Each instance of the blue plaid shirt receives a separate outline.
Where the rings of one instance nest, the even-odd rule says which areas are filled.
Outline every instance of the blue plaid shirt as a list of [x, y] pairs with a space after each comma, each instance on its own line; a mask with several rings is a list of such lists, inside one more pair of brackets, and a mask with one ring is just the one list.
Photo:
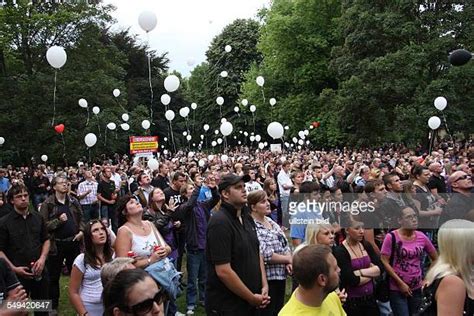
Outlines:
[[267, 278], [267, 280], [286, 280], [286, 264], [276, 264], [270, 263], [271, 258], [274, 253], [282, 255], [290, 253], [289, 242], [278, 224], [268, 217], [267, 218], [273, 228], [268, 229], [259, 222], [255, 221], [260, 247], [260, 252], [264, 261]]

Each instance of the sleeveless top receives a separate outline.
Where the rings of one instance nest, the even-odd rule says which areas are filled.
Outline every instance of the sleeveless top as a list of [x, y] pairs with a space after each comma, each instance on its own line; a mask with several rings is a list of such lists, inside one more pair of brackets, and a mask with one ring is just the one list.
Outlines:
[[128, 227], [124, 225], [121, 227], [126, 227], [132, 234], [132, 244], [131, 249], [135, 254], [136, 256], [146, 258], [150, 257], [153, 252], [153, 248], [160, 244], [157, 240], [151, 223], [147, 222], [150, 227], [150, 233], [146, 236], [141, 236], [136, 234]]
[[[372, 295], [374, 291], [374, 286], [372, 281], [369, 282], [362, 285], [358, 285], [354, 287], [347, 287], [346, 289], [348, 298], [352, 298], [368, 296]], [[371, 258], [367, 255], [359, 258], [351, 258], [351, 266], [354, 271], [362, 269], [369, 268], [371, 263]]]
[[[427, 290], [431, 291], [433, 293], [432, 296], [432, 301], [429, 307], [423, 312], [419, 315], [428, 316], [436, 316], [437, 314], [437, 306], [436, 297], [435, 295], [437, 291], [438, 287], [441, 282], [443, 278], [437, 278], [439, 279], [435, 279], [433, 283], [429, 285]], [[462, 316], [463, 315], [470, 316], [474, 316], [474, 300], [469, 297], [467, 292], [466, 295], [463, 312]], [[425, 288], [424, 291], [426, 291]]]

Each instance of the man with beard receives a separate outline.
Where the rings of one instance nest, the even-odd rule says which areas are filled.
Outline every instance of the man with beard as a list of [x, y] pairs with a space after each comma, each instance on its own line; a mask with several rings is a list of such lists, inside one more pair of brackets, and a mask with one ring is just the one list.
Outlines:
[[254, 222], [246, 207], [247, 197], [244, 183], [250, 180], [250, 176], [246, 175], [240, 177], [234, 174], [228, 174], [222, 178], [219, 184], [219, 190], [221, 197], [221, 209], [211, 217], [208, 225], [206, 251], [208, 266], [208, 276], [205, 299], [207, 315], [257, 315], [259, 311], [257, 308], [264, 308], [269, 302], [268, 287], [264, 265], [259, 250], [259, 243]]
[[336, 316], [341, 315], [346, 315], [343, 309], [338, 295], [334, 292], [339, 284], [339, 276], [340, 268], [338, 267], [336, 259], [328, 246], [318, 245], [309, 245], [304, 247], [295, 254], [293, 258], [293, 276], [298, 281], [299, 285], [292, 295], [290, 299], [280, 312], [278, 316], [309, 315], [332, 315]]

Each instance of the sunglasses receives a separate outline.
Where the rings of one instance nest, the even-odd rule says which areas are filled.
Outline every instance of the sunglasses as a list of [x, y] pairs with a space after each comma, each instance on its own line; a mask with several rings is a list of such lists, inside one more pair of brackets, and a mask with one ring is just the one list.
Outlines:
[[470, 176], [466, 174], [467, 175], [464, 175], [460, 177], [453, 181], [454, 182], [461, 181], [459, 180], [464, 180], [470, 178]]
[[143, 301], [132, 306], [128, 307], [123, 307], [122, 310], [128, 313], [130, 313], [134, 315], [143, 315], [148, 313], [152, 310], [154, 303], [160, 305], [163, 301], [165, 295], [164, 294], [161, 290], [156, 293], [154, 297]]

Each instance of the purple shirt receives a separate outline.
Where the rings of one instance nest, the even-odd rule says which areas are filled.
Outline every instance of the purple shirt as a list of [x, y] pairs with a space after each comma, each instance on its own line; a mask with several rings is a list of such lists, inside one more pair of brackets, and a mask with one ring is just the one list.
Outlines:
[[[372, 295], [374, 290], [373, 282], [372, 281], [355, 287], [347, 287], [346, 291], [347, 291], [348, 298], [361, 297]], [[361, 269], [370, 268], [371, 260], [369, 256], [363, 256], [365, 257], [351, 259], [351, 266], [354, 272]]]
[[[422, 284], [422, 272], [421, 265], [424, 252], [431, 253], [436, 252], [436, 250], [431, 242], [426, 235], [419, 231], [415, 231], [415, 239], [411, 241], [401, 240], [398, 232], [396, 229], [393, 233], [396, 241], [395, 246], [395, 252], [392, 267], [397, 275], [413, 290], [421, 288]], [[389, 257], [391, 256], [392, 238], [390, 234], [387, 234], [384, 240], [381, 250], [381, 254]], [[390, 290], [399, 291], [398, 287], [394, 280], [390, 277]]]

